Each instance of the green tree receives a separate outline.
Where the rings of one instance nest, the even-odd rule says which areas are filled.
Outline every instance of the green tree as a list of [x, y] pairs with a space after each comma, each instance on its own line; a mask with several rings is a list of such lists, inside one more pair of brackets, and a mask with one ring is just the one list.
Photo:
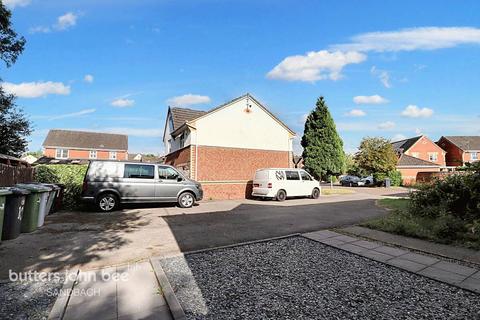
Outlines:
[[[27, 139], [31, 132], [31, 126], [30, 122], [25, 116], [22, 110], [15, 105], [15, 96], [7, 93], [0, 87], [0, 153], [2, 153], [14, 156], [20, 156], [26, 150], [28, 142]], [[16, 32], [12, 29], [11, 22], [11, 11], [6, 8], [2, 2], [0, 2], [0, 59], [4, 61], [7, 67], [12, 66], [24, 49], [25, 41], [24, 37], [19, 37]]]
[[397, 156], [393, 147], [389, 140], [379, 137], [367, 137], [362, 140], [360, 144], [359, 150], [355, 156], [355, 160], [359, 167], [369, 173], [382, 173], [386, 174], [395, 170], [397, 161]]
[[302, 154], [304, 161], [305, 169], [318, 178], [326, 180], [330, 176], [338, 176], [344, 171], [345, 165], [345, 154], [343, 150], [343, 142], [338, 133], [333, 119], [330, 113], [323, 97], [319, 97], [316, 103], [316, 107], [308, 116], [305, 123], [304, 134], [301, 143], [304, 149]]

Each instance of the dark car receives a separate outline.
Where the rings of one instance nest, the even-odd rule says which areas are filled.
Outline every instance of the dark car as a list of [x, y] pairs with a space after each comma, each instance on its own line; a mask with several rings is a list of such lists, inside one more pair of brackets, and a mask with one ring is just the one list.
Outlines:
[[361, 177], [350, 175], [349, 175], [342, 177], [340, 180], [340, 184], [343, 186], [347, 186], [351, 187], [354, 186], [358, 186], [361, 179], [359, 178]]

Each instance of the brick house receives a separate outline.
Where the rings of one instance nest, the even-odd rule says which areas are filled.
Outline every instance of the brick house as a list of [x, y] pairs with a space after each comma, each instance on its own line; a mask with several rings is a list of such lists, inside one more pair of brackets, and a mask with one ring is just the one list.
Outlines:
[[400, 141], [392, 142], [392, 145], [398, 155], [397, 170], [401, 172], [404, 186], [415, 183], [419, 172], [438, 172], [446, 166], [445, 156], [446, 152], [434, 142], [424, 135], [413, 137], [414, 138], [405, 139]]
[[465, 163], [478, 161], [480, 157], [480, 136], [442, 136], [437, 143], [440, 147], [446, 150], [446, 165], [452, 167], [463, 166]]
[[252, 180], [255, 172], [258, 168], [277, 167], [293, 167], [292, 150], [292, 143], [295, 133], [269, 111], [250, 94], [246, 94], [206, 112], [197, 110], [178, 108], [169, 108], [167, 114], [163, 140], [166, 152], [165, 163], [176, 167], [189, 177], [202, 183], [204, 190], [205, 198], [224, 199], [244, 198], [250, 196]]
[[112, 160], [128, 160], [128, 135], [93, 132], [89, 132], [66, 130], [56, 130], [50, 130], [43, 144], [43, 152], [44, 158], [60, 160], [91, 160], [95, 159]]

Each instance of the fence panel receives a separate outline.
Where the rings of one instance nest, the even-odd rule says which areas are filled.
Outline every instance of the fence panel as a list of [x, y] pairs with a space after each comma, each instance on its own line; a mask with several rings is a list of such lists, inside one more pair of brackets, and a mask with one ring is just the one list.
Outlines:
[[12, 166], [4, 164], [0, 164], [0, 186], [12, 186], [18, 183], [29, 182], [33, 181], [34, 171], [34, 167], [22, 167]]

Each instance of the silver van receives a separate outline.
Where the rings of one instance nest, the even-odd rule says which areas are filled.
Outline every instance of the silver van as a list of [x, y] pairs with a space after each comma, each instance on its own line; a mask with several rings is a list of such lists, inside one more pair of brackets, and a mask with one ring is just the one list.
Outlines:
[[178, 203], [180, 207], [187, 208], [192, 207], [196, 201], [202, 200], [203, 195], [203, 191], [200, 183], [189, 179], [184, 176], [172, 166], [160, 164], [155, 164], [132, 162], [110, 161], [91, 161], [88, 167], [84, 180], [82, 191], [82, 200], [96, 204], [99, 210], [106, 212], [116, 209], [120, 203], [144, 203], [167, 202]]

